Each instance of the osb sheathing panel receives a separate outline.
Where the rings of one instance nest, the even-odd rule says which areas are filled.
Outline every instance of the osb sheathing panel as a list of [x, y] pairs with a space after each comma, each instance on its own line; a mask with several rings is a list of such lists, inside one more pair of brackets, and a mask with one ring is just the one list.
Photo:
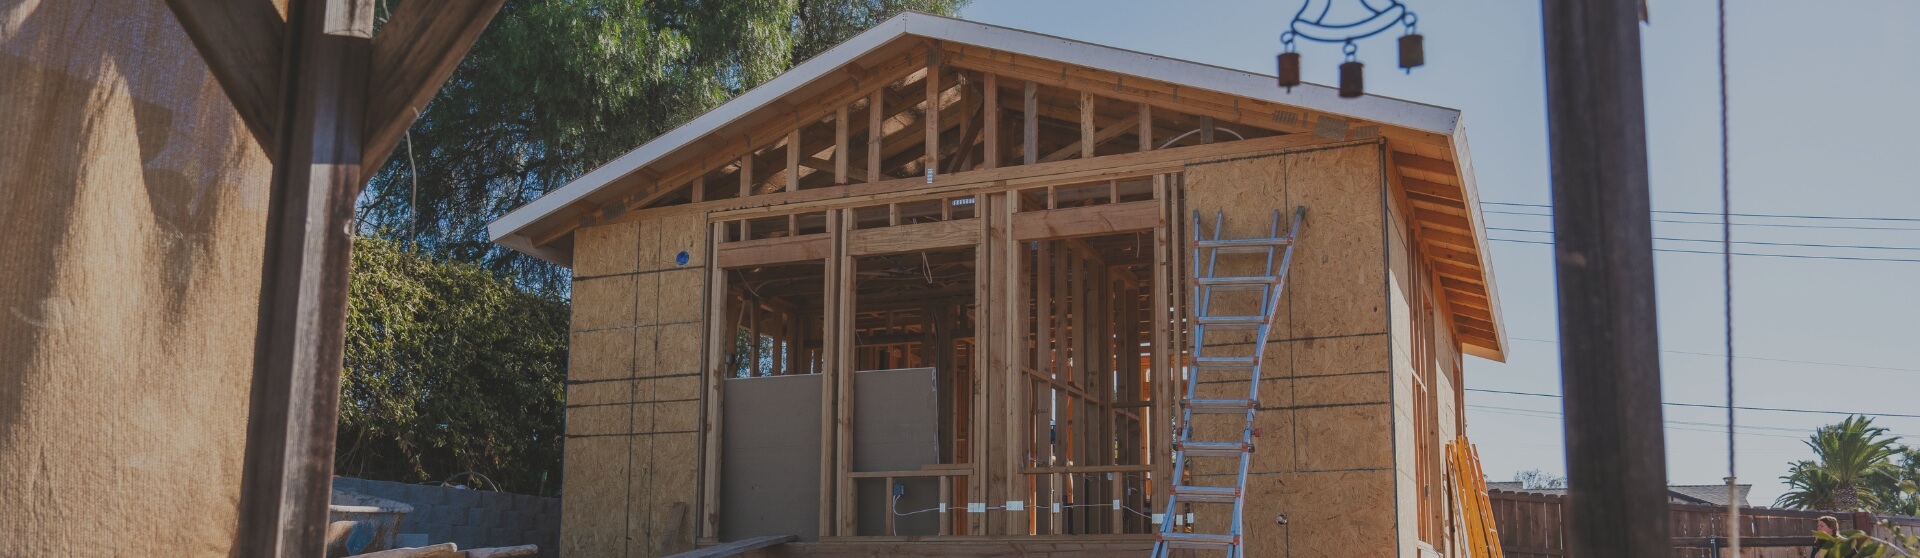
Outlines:
[[633, 436], [596, 436], [568, 438], [563, 458], [565, 477], [564, 496], [561, 500], [562, 514], [560, 550], [563, 556], [575, 557], [624, 556], [626, 551], [625, 522], [627, 514], [627, 493]]
[[641, 221], [580, 228], [574, 232], [575, 254], [573, 271], [576, 277], [592, 277], [632, 273], [638, 270], [641, 237], [640, 233]]
[[635, 325], [636, 289], [636, 279], [634, 275], [615, 276], [583, 279], [578, 279], [572, 282], [573, 295], [571, 327], [573, 331], [586, 331]]
[[0, 557], [144, 555], [228, 556], [234, 541], [249, 396], [270, 165], [164, 3], [82, 0], [6, 2], [0, 12], [0, 151], [0, 293], [0, 510]]
[[[703, 351], [701, 319], [706, 273], [703, 267], [706, 225], [703, 215], [581, 229], [577, 234], [573, 345], [570, 356], [570, 398], [567, 490], [569, 499], [587, 493], [594, 506], [563, 506], [562, 531], [581, 535], [575, 538], [593, 544], [615, 540], [614, 546], [563, 545], [563, 555], [655, 557], [691, 549], [700, 424], [699, 372]], [[576, 465], [575, 445], [588, 441], [588, 450], [617, 438], [619, 460], [586, 457]], [[676, 260], [682, 250], [690, 253], [686, 265]]]
[[[573, 381], [592, 381], [632, 377], [635, 361], [636, 329], [610, 329], [578, 332], [571, 334], [568, 358], [568, 378]], [[644, 339], [651, 347], [652, 337], [648, 336]]]
[[[1248, 556], [1344, 555], [1354, 548], [1394, 548], [1398, 539], [1394, 471], [1392, 340], [1388, 334], [1387, 224], [1379, 145], [1364, 145], [1190, 165], [1185, 177], [1188, 204], [1204, 216], [1203, 230], [1211, 231], [1216, 210], [1226, 212], [1226, 238], [1266, 234], [1274, 211], [1306, 205], [1307, 217], [1268, 347], [1257, 427], [1261, 430], [1250, 465], [1246, 547]], [[1214, 354], [1245, 353], [1251, 338], [1214, 335], [1208, 345], [1222, 345]], [[1238, 432], [1237, 420], [1217, 424], [1197, 423], [1195, 429], [1228, 439]], [[1195, 468], [1199, 475], [1232, 473], [1231, 467]], [[1231, 390], [1228, 384], [1207, 384], [1202, 391]], [[1217, 374], [1217, 380], [1244, 380], [1244, 375]], [[1281, 513], [1290, 517], [1284, 528], [1273, 521]], [[1227, 272], [1247, 272], [1241, 268], [1222, 267]], [[1210, 484], [1231, 483], [1224, 477]]]

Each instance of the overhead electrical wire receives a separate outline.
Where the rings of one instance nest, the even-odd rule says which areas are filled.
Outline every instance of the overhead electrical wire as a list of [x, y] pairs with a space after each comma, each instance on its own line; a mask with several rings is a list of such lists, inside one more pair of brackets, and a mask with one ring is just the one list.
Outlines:
[[[1920, 251], [1920, 246], [1887, 246], [1830, 244], [1749, 241], [1734, 241], [1733, 244], [1743, 244], [1765, 246], [1823, 248]], [[1485, 227], [1489, 231], [1552, 234], [1552, 230], [1544, 230], [1520, 228], [1492, 227]], [[1720, 243], [1722, 239], [1699, 239], [1655, 236], [1654, 240], [1686, 242], [1707, 242]]]
[[[1885, 226], [1879, 227], [1835, 225], [1824, 225], [1785, 223], [1762, 223], [1736, 222], [1731, 225], [1738, 227], [1767, 227], [1790, 228], [1848, 230], [1920, 232], [1920, 227]], [[1480, 213], [1521, 216], [1542, 217], [1551, 217], [1551, 214], [1483, 209]], [[1720, 221], [1709, 221], [1687, 220], [1653, 218], [1651, 221], [1657, 223], [1720, 225]], [[1821, 217], [1805, 217], [1809, 218], [1823, 218]]]
[[[1736, 406], [1736, 409], [1750, 411], [1851, 416], [1855, 415], [1894, 418], [1913, 418], [1920, 419], [1920, 414], [1880, 413], [1861, 411], [1841, 411], [1749, 406]], [[1551, 398], [1562, 398], [1562, 395], [1557, 394], [1476, 388], [1463, 388], [1464, 391], [1497, 394]], [[1720, 404], [1688, 403], [1677, 402], [1662, 402], [1667, 406], [1697, 408], [1724, 409], [1726, 405]]]
[[[1920, 369], [1856, 364], [1765, 357], [1743, 356], [1735, 357], [1744, 360], [1752, 360], [1839, 367], [1890, 371], [1920, 373]], [[1661, 352], [1668, 353], [1716, 357], [1725, 357], [1725, 353], [1715, 353], [1662, 349]], [[1519, 337], [1511, 337], [1507, 339], [1513, 340], [1555, 344], [1560, 342], [1551, 340]]]
[[[1834, 260], [1853, 261], [1884, 262], [1920, 263], [1920, 259], [1886, 258], [1866, 257], [1763, 253], [1751, 252], [1733, 252], [1732, 255], [1739, 256], [1765, 257], [1800, 259]], [[1667, 248], [1653, 248], [1657, 252], [1721, 255], [1721, 251], [1691, 250]], [[1526, 244], [1553, 245], [1551, 241], [1540, 241], [1517, 239], [1489, 238], [1488, 241]]]
[[[1782, 218], [1828, 220], [1875, 221], [1916, 222], [1920, 222], [1920, 218], [1843, 216], [1748, 213], [1726, 212], [1724, 216], [1764, 218]], [[1672, 210], [1652, 210], [1652, 213], [1663, 214], [1714, 216], [1723, 216], [1723, 212], [1682, 211]], [[1481, 205], [1490, 205], [1537, 208], [1552, 208], [1547, 204], [1535, 204], [1508, 202], [1482, 201]]]

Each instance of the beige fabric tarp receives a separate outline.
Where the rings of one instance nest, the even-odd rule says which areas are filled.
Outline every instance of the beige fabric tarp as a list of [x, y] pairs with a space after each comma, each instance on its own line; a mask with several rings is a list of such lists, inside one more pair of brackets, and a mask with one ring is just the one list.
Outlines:
[[270, 166], [163, 1], [0, 0], [0, 556], [229, 556], [235, 533]]

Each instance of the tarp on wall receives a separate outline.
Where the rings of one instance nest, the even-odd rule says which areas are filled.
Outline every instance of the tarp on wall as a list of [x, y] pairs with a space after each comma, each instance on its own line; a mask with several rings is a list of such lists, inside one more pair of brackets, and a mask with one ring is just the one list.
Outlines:
[[163, 1], [9, 0], [0, 3], [0, 226], [0, 510], [0, 557], [127, 555], [230, 556], [237, 515], [270, 165]]

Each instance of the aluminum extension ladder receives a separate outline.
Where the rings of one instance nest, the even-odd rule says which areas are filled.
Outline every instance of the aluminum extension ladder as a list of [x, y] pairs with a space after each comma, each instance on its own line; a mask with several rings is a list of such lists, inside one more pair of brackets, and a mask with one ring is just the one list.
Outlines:
[[[1224, 215], [1217, 212], [1211, 238], [1202, 238], [1200, 213], [1193, 213], [1192, 261], [1195, 305], [1193, 336], [1181, 422], [1174, 443], [1172, 484], [1152, 557], [1169, 558], [1174, 548], [1222, 550], [1228, 558], [1241, 558], [1246, 481], [1256, 433], [1254, 423], [1258, 402], [1264, 351], [1306, 209], [1296, 207], [1286, 236], [1280, 236], [1281, 212], [1275, 210], [1267, 237], [1221, 239]], [[1187, 464], [1194, 459], [1237, 459], [1238, 465], [1235, 486], [1189, 485], [1185, 478]], [[1244, 371], [1249, 373], [1246, 398], [1203, 399], [1196, 397], [1203, 372]], [[1193, 422], [1195, 414], [1236, 414], [1243, 414], [1245, 422], [1238, 441], [1196, 440]], [[1232, 504], [1232, 514], [1225, 533], [1198, 533], [1181, 506], [1195, 503]], [[1206, 354], [1208, 332], [1215, 329], [1253, 331], [1251, 355], [1217, 356]], [[1261, 257], [1266, 262], [1257, 274], [1224, 276], [1215, 273], [1223, 257], [1248, 268]], [[1212, 310], [1218, 301], [1259, 310], [1252, 315], [1216, 315]], [[1201, 268], [1203, 251], [1207, 259]]]

